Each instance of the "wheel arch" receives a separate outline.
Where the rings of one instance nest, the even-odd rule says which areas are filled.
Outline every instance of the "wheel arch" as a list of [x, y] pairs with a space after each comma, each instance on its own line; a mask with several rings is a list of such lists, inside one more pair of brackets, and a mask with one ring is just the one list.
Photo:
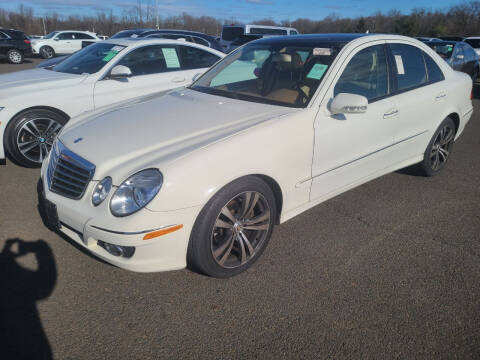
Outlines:
[[253, 174], [251, 175], [246, 175], [248, 176], [252, 176], [257, 177], [264, 181], [269, 187], [272, 191], [274, 195], [276, 204], [276, 210], [277, 210], [275, 222], [277, 224], [281, 223], [280, 222], [281, 215], [283, 203], [283, 194], [280, 186], [276, 180], [269, 176], [261, 174]]
[[460, 125], [460, 116], [455, 112], [451, 113], [447, 116], [447, 117], [451, 118], [453, 121], [455, 125], [455, 129], [456, 133], [458, 132]]
[[9, 130], [13, 123], [12, 120], [16, 117], [22, 114], [32, 110], [48, 110], [56, 113], [66, 118], [67, 122], [71, 117], [67, 114], [61, 110], [54, 107], [46, 106], [33, 106], [19, 111], [12, 116], [10, 118], [6, 123], [5, 128], [5, 130], [3, 134], [3, 144], [4, 148], [8, 153], [10, 150], [8, 147], [8, 142]]

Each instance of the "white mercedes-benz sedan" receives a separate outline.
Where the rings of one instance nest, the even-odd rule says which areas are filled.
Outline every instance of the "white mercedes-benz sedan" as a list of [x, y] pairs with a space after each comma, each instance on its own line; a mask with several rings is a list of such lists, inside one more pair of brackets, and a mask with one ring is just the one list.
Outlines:
[[273, 227], [332, 197], [385, 174], [412, 165], [425, 176], [436, 175], [445, 167], [454, 144], [472, 115], [472, 81], [466, 74], [454, 71], [428, 46], [411, 38], [392, 35], [323, 35], [266, 38], [247, 44], [224, 58], [187, 88], [83, 117], [61, 132], [48, 159], [43, 163], [41, 175], [44, 192], [42, 203], [46, 222], [104, 260], [125, 269], [141, 272], [181, 269], [187, 266], [214, 277], [228, 277], [246, 270], [260, 257], [270, 239]]
[[198, 44], [181, 41], [162, 39], [137, 40], [133, 39], [114, 39], [93, 44], [79, 51], [53, 67], [28, 70], [0, 75], [0, 159], [5, 159], [5, 151], [19, 164], [30, 167], [38, 167], [47, 155], [59, 130], [71, 119], [83, 113], [101, 108], [114, 103], [141, 96], [187, 86], [197, 74], [201, 74], [226, 54]]

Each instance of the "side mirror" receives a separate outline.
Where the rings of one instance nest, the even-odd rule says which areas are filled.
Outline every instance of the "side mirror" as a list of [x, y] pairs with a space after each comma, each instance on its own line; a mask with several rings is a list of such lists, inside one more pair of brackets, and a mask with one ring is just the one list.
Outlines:
[[112, 69], [110, 73], [109, 78], [113, 79], [117, 79], [126, 78], [132, 76], [132, 74], [131, 70], [127, 66], [121, 65], [117, 65]]
[[198, 73], [194, 75], [192, 79], [192, 83], [196, 81], [202, 74], [200, 73]]
[[458, 60], [463, 60], [464, 59], [464, 55], [460, 54], [461, 55], [457, 55], [456, 58]]
[[54, 41], [59, 41], [61, 39], [57, 38], [54, 38]]
[[347, 93], [340, 93], [333, 99], [330, 105], [330, 111], [332, 115], [352, 113], [365, 113], [367, 109], [368, 105], [368, 101], [366, 97], [359, 95]]

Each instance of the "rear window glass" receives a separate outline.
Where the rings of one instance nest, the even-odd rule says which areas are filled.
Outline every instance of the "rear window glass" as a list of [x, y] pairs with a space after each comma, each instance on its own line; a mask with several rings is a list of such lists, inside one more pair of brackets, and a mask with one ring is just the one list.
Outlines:
[[465, 42], [474, 48], [480, 48], [480, 39], [465, 39], [464, 42]]
[[423, 58], [422, 51], [416, 47], [404, 44], [389, 44], [390, 48], [392, 52], [394, 60], [394, 73], [397, 84], [397, 90], [401, 91], [413, 88], [421, 85], [427, 82], [427, 77], [424, 59]]
[[244, 28], [242, 27], [224, 27], [222, 31], [222, 39], [226, 41], [230, 41], [234, 40], [241, 35], [245, 34], [244, 33]]
[[263, 28], [259, 28], [251, 27], [249, 32], [250, 34], [269, 35], [288, 35], [287, 30], [283, 29], [277, 29]]

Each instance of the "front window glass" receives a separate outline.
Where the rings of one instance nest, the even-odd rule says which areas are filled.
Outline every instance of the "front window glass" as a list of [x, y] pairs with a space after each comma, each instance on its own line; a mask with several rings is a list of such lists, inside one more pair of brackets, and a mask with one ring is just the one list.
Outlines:
[[221, 61], [190, 87], [195, 90], [216, 95], [248, 101], [293, 107], [305, 107], [313, 96], [328, 69], [337, 55], [341, 47], [340, 45], [329, 43], [322, 44], [318, 43], [289, 44], [281, 43], [250, 43], [239, 49]]
[[147, 75], [173, 71], [177, 71], [181, 70], [181, 66], [178, 52], [176, 46], [161, 46], [158, 45], [154, 46], [146, 46], [132, 51], [123, 57], [118, 64], [128, 67], [131, 71], [133, 76]]
[[54, 71], [73, 74], [91, 74], [96, 73], [120, 53], [125, 47], [113, 44], [100, 43], [96, 43], [82, 49], [60, 63], [53, 68]]
[[387, 95], [389, 90], [387, 61], [383, 44], [369, 47], [358, 52], [350, 61], [338, 81], [334, 89], [334, 95], [341, 93], [347, 93], [361, 95], [366, 97], [370, 101]]
[[58, 32], [52, 32], [48, 34], [43, 37], [45, 39], [49, 39], [53, 38], [57, 33], [58, 35]]

